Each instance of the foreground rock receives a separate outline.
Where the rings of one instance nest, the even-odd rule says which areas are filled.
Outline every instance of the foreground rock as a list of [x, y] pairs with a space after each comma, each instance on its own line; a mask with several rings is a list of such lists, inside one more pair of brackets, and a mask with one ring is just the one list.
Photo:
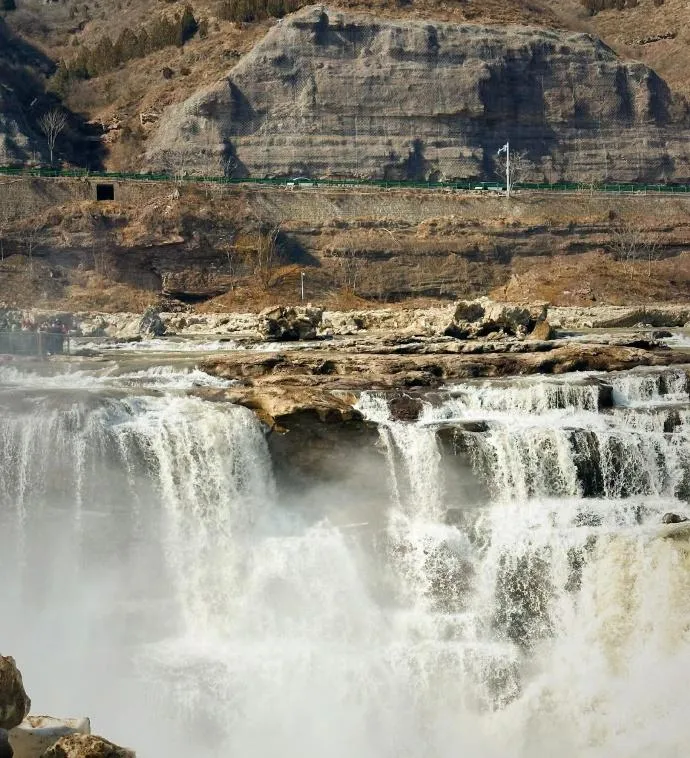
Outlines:
[[9, 730], [19, 725], [29, 713], [31, 702], [24, 689], [21, 673], [12, 657], [0, 656], [0, 729]]
[[662, 524], [675, 524], [687, 522], [689, 521], [688, 517], [684, 515], [668, 512], [663, 515], [662, 520]]
[[[436, 387], [449, 381], [488, 377], [500, 377], [536, 374], [561, 374], [576, 371], [616, 371], [642, 366], [678, 365], [690, 362], [688, 353], [664, 349], [633, 347], [545, 342], [536, 344], [539, 349], [516, 352], [475, 352], [466, 354], [441, 352], [408, 354], [404, 352], [381, 353], [360, 351], [313, 350], [266, 353], [232, 353], [207, 358], [199, 365], [205, 372], [227, 379], [237, 380], [255, 393], [258, 387], [264, 393], [268, 387], [297, 387], [349, 391], [372, 388]], [[234, 387], [232, 392], [240, 395], [243, 387]]]
[[134, 752], [110, 742], [99, 736], [80, 734], [73, 734], [62, 737], [47, 750], [43, 754], [43, 758], [135, 758]]
[[535, 339], [551, 339], [552, 333], [550, 326], [545, 329], [542, 325], [546, 323], [547, 304], [529, 305], [495, 302], [486, 297], [475, 300], [458, 302], [451, 322], [444, 331], [445, 335], [464, 340], [468, 339], [514, 337], [523, 338], [530, 335]]
[[9, 743], [13, 751], [14, 758], [38, 758], [60, 738], [74, 733], [91, 734], [90, 722], [88, 718], [76, 719], [61, 719], [45, 716], [27, 716], [23, 722], [9, 732]]
[[263, 310], [259, 315], [258, 331], [265, 340], [278, 341], [312, 340], [316, 338], [322, 321], [323, 310], [312, 306], [300, 307], [292, 307], [278, 306]]

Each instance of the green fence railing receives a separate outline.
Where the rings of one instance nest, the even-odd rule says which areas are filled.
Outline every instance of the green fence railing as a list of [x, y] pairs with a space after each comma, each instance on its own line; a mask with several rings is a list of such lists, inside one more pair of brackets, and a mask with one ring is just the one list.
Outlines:
[[[252, 185], [331, 187], [366, 186], [396, 189], [446, 189], [491, 191], [498, 192], [506, 190], [503, 183], [474, 180], [428, 181], [341, 178], [293, 179], [289, 177], [237, 177], [186, 175], [181, 177], [162, 172], [150, 173], [95, 171], [36, 167], [0, 166], [0, 175], [51, 178], [89, 178], [115, 181], [170, 182], [234, 185]], [[677, 194], [690, 193], [690, 184], [604, 183], [581, 183], [571, 182], [541, 183], [522, 182], [513, 184], [513, 189], [546, 192], [601, 192], [623, 194]]]

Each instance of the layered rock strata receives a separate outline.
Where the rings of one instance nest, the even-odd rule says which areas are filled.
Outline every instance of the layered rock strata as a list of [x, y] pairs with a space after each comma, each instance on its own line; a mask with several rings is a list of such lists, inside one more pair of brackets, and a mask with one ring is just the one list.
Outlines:
[[525, 151], [535, 166], [528, 178], [551, 181], [685, 179], [690, 173], [685, 147], [686, 107], [672, 95], [664, 81], [644, 64], [620, 61], [609, 47], [590, 35], [515, 26], [493, 27], [379, 19], [312, 6], [282, 20], [220, 81], [165, 112], [147, 156], [156, 167], [211, 173], [222, 167], [232, 175], [277, 176], [304, 174], [319, 177], [360, 177], [421, 180], [500, 177], [496, 150], [509, 139], [513, 151]]

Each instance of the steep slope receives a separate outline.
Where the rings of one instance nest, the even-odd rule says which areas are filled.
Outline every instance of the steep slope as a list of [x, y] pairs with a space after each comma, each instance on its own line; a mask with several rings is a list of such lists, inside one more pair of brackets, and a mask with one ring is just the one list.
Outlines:
[[0, 17], [0, 164], [22, 162], [41, 157], [44, 140], [41, 140], [36, 131], [36, 115], [41, 112], [36, 107], [44, 96], [43, 86], [40, 77], [40, 72], [47, 72], [50, 68], [50, 61], [13, 35]]
[[641, 61], [655, 70], [669, 85], [672, 89], [686, 96], [690, 95], [690, 77], [688, 73], [690, 65], [690, 5], [684, 0], [641, 0], [626, 3], [623, 9], [612, 8], [600, 11], [593, 16], [588, 13], [580, 0], [547, 0], [550, 12], [558, 16], [562, 23], [571, 28], [586, 28], [600, 37], [618, 53], [622, 58]]
[[[46, 2], [42, 0], [21, 0], [16, 11], [6, 14], [7, 21], [17, 34], [55, 61], [72, 62], [86, 52], [96, 50], [106, 37], [115, 44], [122, 33], [148, 34], [159, 19], [179, 16], [188, 4], [203, 30], [182, 47], [172, 45], [118, 64], [89, 78], [49, 84], [64, 97], [65, 107], [106, 128], [105, 140], [108, 150], [107, 164], [114, 169], [139, 169], [152, 124], [164, 107], [181, 102], [203, 87], [223, 77], [242, 55], [246, 54], [277, 20], [264, 14], [250, 22], [232, 22], [227, 13], [230, 0], [125, 0], [115, 3], [106, 0]], [[558, 23], [558, 17], [532, 0], [385, 0], [343, 0], [338, 4], [344, 8], [361, 10], [380, 17], [425, 18], [462, 22], [470, 20], [486, 23], [518, 23], [550, 26]], [[266, 7], [266, 0], [248, 0], [243, 7]], [[301, 0], [290, 0], [293, 7], [305, 3]], [[268, 3], [275, 13], [276, 3]]]
[[497, 176], [496, 149], [508, 139], [515, 150], [526, 151], [535, 166], [531, 177], [550, 180], [655, 180], [690, 177], [685, 145], [686, 105], [673, 96], [665, 82], [643, 64], [621, 62], [609, 48], [590, 35], [514, 26], [500, 27], [383, 20], [313, 6], [280, 21], [232, 70], [227, 78], [166, 111], [147, 155], [151, 165], [176, 170], [214, 172], [226, 161], [237, 174], [343, 176], [421, 179]]
[[53, 61], [40, 49], [13, 33], [4, 20], [0, 17], [0, 165], [19, 165], [48, 162], [50, 154], [46, 137], [41, 128], [40, 121], [45, 114], [57, 108], [67, 119], [64, 126], [57, 135], [54, 153], [56, 161], [64, 161], [86, 168], [97, 169], [102, 167], [103, 147], [98, 138], [82, 116], [69, 110], [54, 93], [46, 90], [46, 78], [56, 69]]

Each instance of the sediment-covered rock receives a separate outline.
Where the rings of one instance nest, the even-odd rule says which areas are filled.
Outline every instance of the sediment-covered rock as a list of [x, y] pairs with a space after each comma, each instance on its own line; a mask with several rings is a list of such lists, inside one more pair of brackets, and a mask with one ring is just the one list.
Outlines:
[[43, 753], [43, 758], [135, 758], [135, 753], [128, 749], [118, 746], [99, 736], [76, 733], [62, 737]]
[[545, 318], [537, 323], [529, 334], [529, 338], [532, 340], [551, 340], [554, 335], [554, 331], [549, 322]]
[[549, 322], [555, 327], [576, 330], [594, 328], [627, 328], [642, 324], [654, 327], [682, 327], [690, 321], [690, 304], [655, 303], [644, 306], [624, 306], [602, 305], [587, 307], [564, 307], [550, 306], [548, 313]]
[[[547, 304], [527, 305], [497, 302], [485, 297], [470, 301], [462, 301], [458, 303], [451, 322], [444, 330], [444, 335], [462, 339], [475, 339], [487, 337], [525, 337], [547, 318]], [[541, 328], [538, 334], [547, 333], [546, 338], [535, 335], [532, 339], [550, 339], [552, 333]]]
[[13, 751], [14, 758], [38, 758], [60, 738], [75, 733], [90, 734], [90, 722], [88, 718], [74, 719], [62, 719], [45, 716], [27, 716], [22, 723], [9, 732], [9, 742]]
[[0, 729], [9, 730], [19, 725], [28, 714], [31, 706], [31, 701], [25, 691], [21, 674], [13, 658], [8, 656], [0, 656]]
[[279, 341], [313, 340], [317, 337], [324, 310], [310, 306], [303, 307], [292, 307], [278, 306], [265, 309], [259, 314], [258, 327], [259, 332], [266, 340]]

